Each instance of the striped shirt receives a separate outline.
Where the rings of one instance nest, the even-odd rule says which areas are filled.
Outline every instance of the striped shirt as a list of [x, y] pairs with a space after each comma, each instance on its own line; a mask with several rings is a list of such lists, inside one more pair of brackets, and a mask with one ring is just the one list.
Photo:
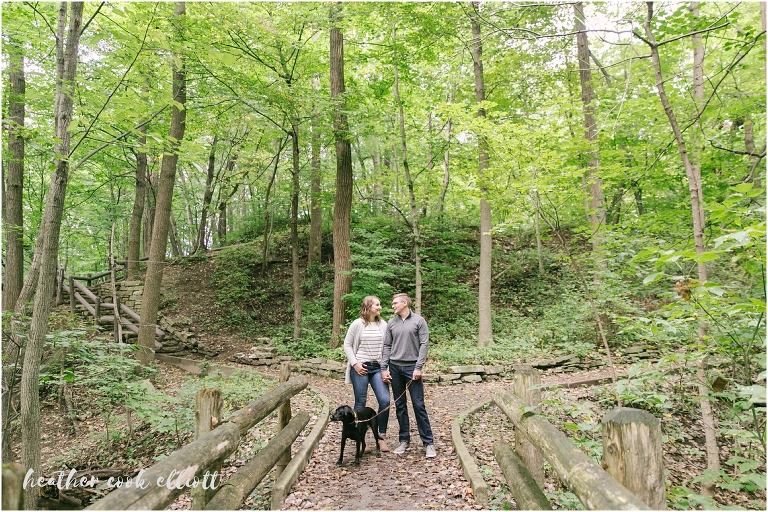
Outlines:
[[361, 334], [360, 345], [355, 355], [358, 362], [380, 361], [381, 357], [383, 337], [379, 326], [375, 323], [370, 323], [364, 327]]

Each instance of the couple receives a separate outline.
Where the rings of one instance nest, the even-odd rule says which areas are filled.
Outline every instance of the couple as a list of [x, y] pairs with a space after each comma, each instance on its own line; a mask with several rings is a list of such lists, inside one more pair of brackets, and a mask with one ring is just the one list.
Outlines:
[[[389, 415], [390, 398], [388, 384], [392, 383], [392, 392], [395, 397], [396, 413], [399, 425], [399, 445], [393, 453], [400, 455], [410, 448], [410, 430], [405, 391], [409, 391], [420, 437], [425, 449], [427, 458], [436, 457], [432, 432], [425, 406], [422, 371], [427, 355], [429, 335], [426, 320], [410, 310], [411, 300], [407, 294], [401, 293], [393, 296], [392, 305], [395, 315], [389, 322], [384, 322], [380, 315], [382, 307], [379, 298], [370, 295], [363, 299], [359, 318], [351, 323], [344, 341], [344, 348], [348, 361], [345, 383], [352, 383], [355, 399], [354, 410], [358, 411], [366, 406], [368, 384], [372, 388], [378, 402], [379, 428], [381, 437], [385, 438]], [[381, 445], [382, 451], [388, 451], [385, 439]]]

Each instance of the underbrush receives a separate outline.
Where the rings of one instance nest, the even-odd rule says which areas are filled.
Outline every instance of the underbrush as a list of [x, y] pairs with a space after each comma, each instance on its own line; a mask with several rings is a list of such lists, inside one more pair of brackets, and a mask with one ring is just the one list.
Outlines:
[[[168, 382], [155, 365], [143, 366], [133, 357], [134, 345], [119, 344], [92, 328], [53, 329], [46, 343], [46, 357], [40, 373], [41, 398], [45, 407], [54, 408], [57, 403], [70, 432], [77, 425], [80, 438], [76, 448], [57, 456], [53, 470], [142, 464], [147, 466], [171, 453], [189, 441], [194, 432], [194, 405], [197, 391], [204, 388], [219, 388], [223, 397], [223, 414], [227, 415], [239, 409], [274, 386], [274, 381], [266, 380], [254, 372], [236, 372], [227, 379], [217, 373], [203, 377], [188, 376], [177, 382]], [[53, 321], [60, 324], [70, 316], [53, 313]], [[57, 415], [52, 409], [50, 414]]]
[[[733, 506], [764, 510], [766, 501], [765, 409], [756, 408], [753, 401], [738, 388], [713, 393], [711, 403], [718, 422], [717, 434], [722, 466], [719, 473], [713, 474], [708, 471], [699, 403], [696, 367], [670, 358], [654, 366], [646, 363], [634, 365], [625, 379], [620, 379], [615, 387], [609, 385], [579, 390], [545, 389], [543, 393], [543, 415], [595, 461], [600, 464], [603, 450], [601, 418], [619, 404], [648, 411], [661, 421], [665, 468], [667, 475], [667, 505], [673, 509], [710, 508]], [[716, 488], [715, 497], [704, 496], [700, 486], [712, 482]]]

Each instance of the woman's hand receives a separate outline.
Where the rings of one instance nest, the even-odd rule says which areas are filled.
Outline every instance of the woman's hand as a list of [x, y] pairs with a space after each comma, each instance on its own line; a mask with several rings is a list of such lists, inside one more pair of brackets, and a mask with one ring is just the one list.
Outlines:
[[363, 364], [358, 362], [359, 363], [354, 364], [353, 367], [358, 374], [358, 375], [363, 376], [367, 374], [367, 370], [364, 366]]

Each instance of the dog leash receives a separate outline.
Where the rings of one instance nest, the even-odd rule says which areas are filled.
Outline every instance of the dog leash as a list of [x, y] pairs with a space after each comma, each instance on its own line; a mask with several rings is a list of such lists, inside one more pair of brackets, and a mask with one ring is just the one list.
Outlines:
[[385, 408], [381, 411], [377, 413], [377, 414], [366, 420], [357, 420], [357, 415], [354, 411], [354, 418], [355, 418], [354, 422], [356, 426], [359, 424], [369, 422], [378, 416], [392, 407], [398, 399], [399, 400], [406, 393], [409, 387], [414, 380], [412, 379], [407, 382], [406, 386], [402, 394], [398, 397], [390, 402], [390, 405]]

